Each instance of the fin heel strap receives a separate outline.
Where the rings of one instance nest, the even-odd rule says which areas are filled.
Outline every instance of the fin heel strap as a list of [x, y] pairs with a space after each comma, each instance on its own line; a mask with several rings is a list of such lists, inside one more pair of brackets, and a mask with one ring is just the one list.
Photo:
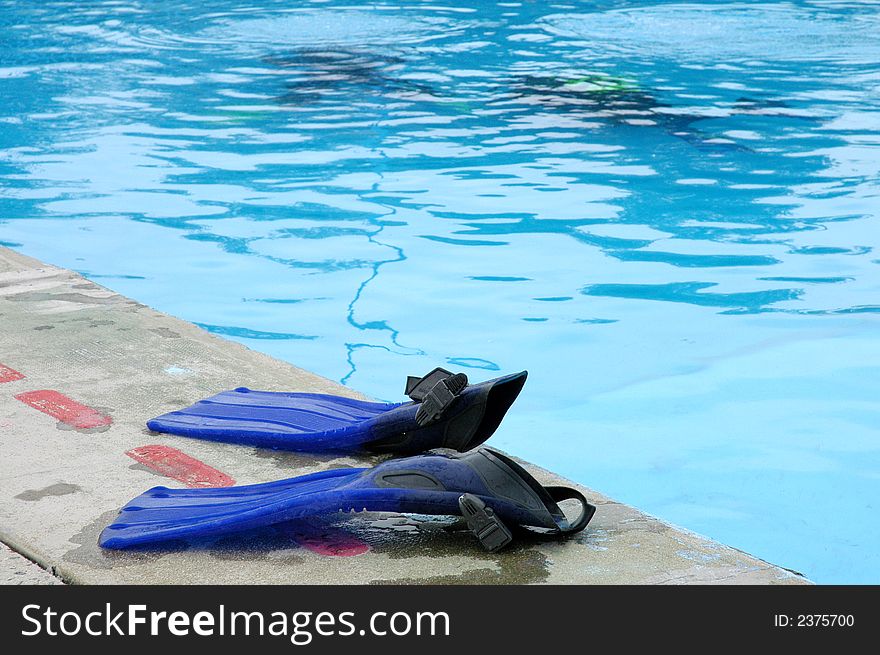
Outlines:
[[581, 513], [574, 521], [570, 521], [565, 528], [559, 527], [559, 534], [572, 534], [583, 530], [588, 524], [596, 512], [596, 507], [588, 502], [584, 495], [574, 488], [557, 486], [546, 486], [544, 488], [554, 502], [558, 503], [565, 500], [575, 500], [579, 502], [581, 506]]

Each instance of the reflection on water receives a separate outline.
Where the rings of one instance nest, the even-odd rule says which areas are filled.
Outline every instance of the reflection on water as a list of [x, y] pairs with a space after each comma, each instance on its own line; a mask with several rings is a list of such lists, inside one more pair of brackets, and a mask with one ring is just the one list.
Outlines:
[[[532, 103], [566, 112], [577, 112], [602, 121], [603, 125], [613, 129], [623, 126], [638, 126], [661, 129], [668, 134], [682, 139], [698, 147], [751, 150], [731, 139], [704, 135], [694, 124], [709, 117], [697, 111], [690, 113], [658, 100], [652, 92], [641, 89], [629, 80], [603, 75], [589, 74], [566, 78], [530, 75], [513, 81], [512, 94], [517, 102]], [[753, 111], [757, 108], [763, 108], [763, 102], [741, 97], [728, 109], [728, 116]], [[784, 102], [769, 102], [767, 106], [786, 107]]]
[[880, 581], [880, 550], [870, 508], [878, 499], [878, 254], [880, 43], [873, 8], [842, 3], [710, 4], [607, 2], [546, 6], [539, 2], [377, 5], [269, 2], [259, 9], [213, 0], [201, 2], [19, 3], [0, 0], [0, 177], [0, 242], [82, 272], [136, 299], [382, 398], [396, 399], [404, 378], [443, 364], [489, 378], [497, 372], [530, 369], [529, 387], [492, 442], [655, 514], [826, 581]]
[[266, 58], [266, 63], [286, 69], [296, 76], [285, 81], [287, 92], [276, 100], [282, 104], [297, 106], [310, 102], [325, 100], [330, 101], [337, 100], [341, 95], [349, 102], [353, 93], [367, 93], [379, 95], [386, 101], [395, 96], [420, 93], [430, 95], [430, 88], [426, 85], [397, 77], [405, 64], [405, 60], [397, 56], [385, 56], [359, 50], [340, 49], [307, 49]]

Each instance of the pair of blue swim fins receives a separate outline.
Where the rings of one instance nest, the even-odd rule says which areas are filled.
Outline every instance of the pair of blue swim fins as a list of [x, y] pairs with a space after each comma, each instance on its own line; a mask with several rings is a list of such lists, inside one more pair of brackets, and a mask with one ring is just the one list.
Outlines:
[[[151, 431], [277, 449], [316, 452], [369, 452], [411, 456], [392, 459], [371, 468], [340, 468], [264, 484], [212, 489], [151, 489], [125, 505], [114, 522], [101, 532], [100, 546], [120, 549], [175, 540], [214, 536], [316, 515], [350, 510], [462, 516], [486, 549], [496, 551], [514, 540], [509, 525], [535, 528], [546, 535], [559, 536], [584, 530], [596, 510], [576, 489], [543, 486], [513, 460], [494, 450], [478, 447], [491, 436], [522, 389], [527, 376], [525, 371], [469, 386], [466, 375], [438, 368], [425, 376], [407, 378], [406, 393], [412, 401], [401, 403], [374, 403], [325, 394], [252, 391], [244, 387], [219, 394], [148, 421]], [[570, 520], [558, 505], [565, 500], [578, 501], [581, 511]]]

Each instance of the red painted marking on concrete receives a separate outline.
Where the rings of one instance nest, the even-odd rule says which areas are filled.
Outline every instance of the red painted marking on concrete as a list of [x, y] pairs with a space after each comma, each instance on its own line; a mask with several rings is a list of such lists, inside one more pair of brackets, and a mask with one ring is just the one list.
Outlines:
[[138, 447], [126, 452], [127, 455], [136, 461], [165, 476], [176, 480], [192, 488], [203, 487], [226, 487], [236, 484], [233, 478], [194, 458], [173, 447], [162, 445], [146, 445]]
[[0, 363], [0, 383], [5, 383], [23, 379], [26, 377], [19, 372]]
[[102, 414], [93, 408], [82, 404], [54, 390], [40, 390], [21, 393], [14, 397], [20, 401], [54, 418], [75, 428], [86, 429], [106, 426], [112, 424], [112, 418]]
[[288, 528], [290, 536], [302, 547], [323, 556], [349, 557], [363, 554], [370, 551], [370, 546], [353, 535], [343, 530], [312, 520], [298, 520], [290, 523]]

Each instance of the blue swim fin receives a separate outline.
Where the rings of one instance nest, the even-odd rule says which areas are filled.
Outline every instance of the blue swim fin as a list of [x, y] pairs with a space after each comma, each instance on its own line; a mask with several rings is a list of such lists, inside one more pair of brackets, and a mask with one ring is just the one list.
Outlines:
[[[577, 490], [564, 487], [544, 487], [514, 461], [497, 451], [482, 448], [465, 454], [445, 451], [387, 461], [372, 468], [351, 468], [337, 469], [264, 484], [211, 489], [183, 489], [153, 488], [125, 505], [114, 522], [103, 530], [98, 543], [103, 547], [117, 549], [159, 543], [170, 540], [213, 536], [250, 529], [314, 515], [354, 510], [464, 516], [469, 526], [488, 550], [498, 550], [512, 541], [513, 534], [506, 524], [539, 528], [545, 535], [560, 536], [584, 530], [596, 510]], [[557, 504], [564, 500], [576, 500], [580, 505], [580, 514], [570, 521]]]
[[326, 394], [255, 391], [245, 388], [222, 392], [186, 408], [165, 414], [146, 422], [150, 430], [183, 436], [277, 449], [317, 452], [332, 451], [366, 451], [412, 454], [442, 447], [464, 452], [481, 444], [492, 435], [521, 390], [527, 377], [526, 371], [471, 385], [464, 374], [455, 374], [439, 368], [421, 378], [409, 377], [405, 391], [412, 401], [404, 403], [377, 403]]

